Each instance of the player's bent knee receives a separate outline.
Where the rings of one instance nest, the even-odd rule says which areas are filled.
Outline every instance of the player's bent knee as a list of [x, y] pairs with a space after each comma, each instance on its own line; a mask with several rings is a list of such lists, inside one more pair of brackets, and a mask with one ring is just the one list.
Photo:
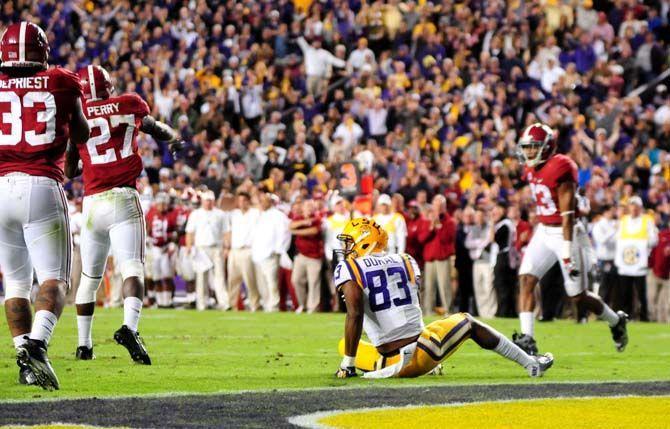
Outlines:
[[128, 260], [120, 263], [119, 270], [121, 274], [123, 281], [131, 277], [137, 277], [143, 284], [144, 280], [144, 264], [139, 260]]
[[96, 300], [97, 291], [101, 281], [101, 278], [92, 278], [84, 274], [82, 274], [79, 286], [76, 293], [75, 300], [75, 304], [86, 304], [97, 301]]
[[32, 282], [14, 282], [5, 280], [5, 300], [14, 298], [25, 299], [29, 300], [31, 292]]

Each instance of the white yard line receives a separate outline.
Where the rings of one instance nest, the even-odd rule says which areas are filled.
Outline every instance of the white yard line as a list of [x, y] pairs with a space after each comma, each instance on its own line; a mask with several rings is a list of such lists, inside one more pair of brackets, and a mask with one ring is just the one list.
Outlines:
[[[551, 381], [544, 383], [534, 383], [526, 381], [518, 381], [482, 383], [449, 383], [439, 382], [420, 384], [394, 385], [383, 385], [372, 382], [358, 385], [298, 388], [276, 388], [214, 391], [210, 392], [194, 392], [184, 391], [127, 395], [107, 396], [95, 396], [95, 400], [151, 399], [155, 399], [188, 396], [208, 396], [265, 393], [325, 392], [330, 392], [334, 390], [394, 389], [428, 388], [441, 387], [469, 387], [478, 386], [482, 387], [512, 385], [530, 386], [553, 385], [588, 385], [613, 384], [657, 383], [661, 382], [666, 383], [670, 381], [666, 379], [658, 379], [656, 380], [611, 380]], [[19, 403], [47, 402], [70, 401], [92, 399], [89, 395], [79, 397], [55, 398], [23, 399], [0, 399], [0, 404]]]

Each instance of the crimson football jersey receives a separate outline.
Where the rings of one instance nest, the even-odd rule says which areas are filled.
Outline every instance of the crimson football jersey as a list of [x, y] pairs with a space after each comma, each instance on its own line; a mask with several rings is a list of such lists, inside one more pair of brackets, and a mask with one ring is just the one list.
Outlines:
[[546, 225], [561, 225], [562, 221], [560, 213], [558, 198], [558, 188], [561, 183], [566, 182], [572, 182], [577, 183], [578, 177], [578, 172], [577, 167], [573, 160], [565, 155], [558, 154], [549, 158], [547, 162], [536, 168], [530, 167], [526, 167], [524, 176], [529, 184], [536, 204], [536, 210], [539, 222]]
[[78, 150], [83, 163], [83, 174], [85, 195], [96, 194], [117, 187], [135, 187], [135, 183], [143, 168], [142, 160], [139, 154], [136, 139], [143, 118], [149, 114], [149, 108], [145, 101], [135, 94], [131, 93], [102, 100], [84, 101], [83, 110], [91, 129], [91, 136], [85, 144], [79, 145]]
[[161, 213], [154, 208], [151, 208], [148, 213], [146, 219], [149, 230], [149, 235], [152, 239], [152, 243], [156, 246], [162, 247], [168, 244], [170, 235], [175, 229], [174, 216], [169, 212]]
[[13, 77], [0, 72], [0, 176], [15, 172], [19, 172], [35, 176], [43, 176], [62, 182], [64, 178], [64, 155], [69, 137], [69, 124], [75, 111], [76, 100], [82, 97], [82, 89], [77, 75], [63, 68], [54, 67], [29, 76]]
[[185, 228], [189, 216], [192, 210], [189, 208], [181, 205], [177, 205], [170, 213], [173, 219], [176, 230], [180, 232], [179, 241], [179, 246], [186, 246], [186, 235], [181, 233]]

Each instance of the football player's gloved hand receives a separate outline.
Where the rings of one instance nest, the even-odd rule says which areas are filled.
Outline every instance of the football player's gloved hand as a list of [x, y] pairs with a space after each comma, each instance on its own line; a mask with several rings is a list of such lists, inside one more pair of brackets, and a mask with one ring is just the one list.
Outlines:
[[572, 258], [566, 258], [568, 259], [563, 259], [563, 263], [565, 267], [567, 272], [571, 278], [575, 279], [580, 275], [580, 271], [572, 260]]
[[339, 368], [335, 375], [338, 378], [346, 378], [357, 377], [357, 375], [355, 367], [351, 366], [352, 367], [340, 368]]
[[338, 370], [334, 375], [338, 378], [347, 378], [356, 377], [357, 375], [355, 367], [355, 357], [348, 356], [344, 356]]
[[172, 155], [175, 159], [177, 158], [177, 154], [184, 148], [184, 141], [176, 140], [170, 143], [169, 144], [169, 150]]
[[580, 274], [580, 272], [572, 257], [572, 241], [564, 241], [562, 256], [562, 262], [568, 274], [572, 279], [576, 279]]

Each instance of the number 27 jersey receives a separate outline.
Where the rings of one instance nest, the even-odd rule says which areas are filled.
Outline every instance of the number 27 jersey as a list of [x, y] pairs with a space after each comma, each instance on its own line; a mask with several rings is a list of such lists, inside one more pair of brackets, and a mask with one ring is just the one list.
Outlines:
[[117, 187], [128, 187], [135, 188], [135, 183], [143, 168], [142, 160], [138, 153], [136, 138], [143, 118], [149, 114], [149, 108], [145, 101], [136, 94], [130, 93], [102, 100], [86, 101], [83, 106], [83, 110], [91, 130], [91, 136], [88, 141], [77, 148], [83, 163], [83, 176], [85, 195], [96, 194]]
[[420, 334], [424, 327], [418, 294], [419, 287], [420, 271], [416, 261], [410, 256], [406, 254], [377, 254], [358, 258], [348, 258], [338, 263], [334, 273], [334, 284], [337, 289], [348, 281], [352, 281], [362, 288], [364, 293], [364, 330], [373, 345], [378, 346], [397, 340], [412, 337]]

